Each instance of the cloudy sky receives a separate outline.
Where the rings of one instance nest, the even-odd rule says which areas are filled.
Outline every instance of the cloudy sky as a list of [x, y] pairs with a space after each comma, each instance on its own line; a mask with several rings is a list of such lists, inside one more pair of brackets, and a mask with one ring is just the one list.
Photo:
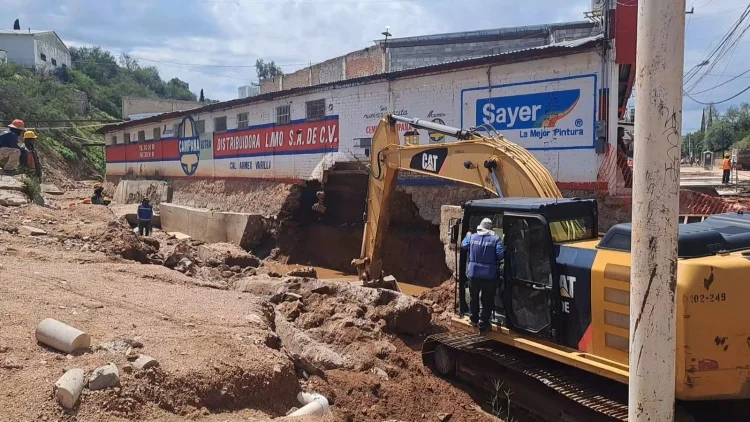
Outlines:
[[[525, 1], [489, 0], [1, 0], [6, 22], [0, 22], [0, 28], [11, 28], [14, 19], [19, 17], [23, 28], [55, 30], [69, 46], [100, 45], [116, 54], [128, 53], [140, 60], [142, 65], [156, 65], [165, 80], [175, 76], [188, 82], [195, 93], [203, 89], [208, 98], [223, 100], [236, 98], [238, 86], [256, 81], [254, 65], [256, 59], [274, 60], [288, 73], [306, 65], [372, 45], [387, 24], [395, 37], [577, 20], [583, 19], [583, 12], [590, 8], [590, 1], [529, 0]], [[747, 4], [747, 0], [687, 0], [687, 8], [695, 7], [695, 14], [688, 15], [685, 70], [700, 63], [731, 26]], [[707, 91], [693, 96], [703, 102], [724, 100], [750, 85], [750, 73], [712, 90], [714, 86], [750, 69], [750, 42], [744, 37], [734, 53], [716, 65], [693, 92]], [[701, 105], [685, 98], [683, 130], [694, 130], [700, 126]], [[721, 111], [731, 105], [750, 100], [749, 92], [718, 106]]]

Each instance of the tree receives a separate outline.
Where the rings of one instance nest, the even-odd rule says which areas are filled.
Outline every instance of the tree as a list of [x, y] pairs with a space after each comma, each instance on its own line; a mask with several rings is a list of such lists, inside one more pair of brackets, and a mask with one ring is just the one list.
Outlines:
[[265, 63], [263, 59], [257, 59], [255, 65], [258, 78], [260, 80], [277, 77], [278, 76], [283, 75], [283, 71], [281, 70], [280, 66], [275, 65], [274, 61], [268, 62], [270, 63]]
[[732, 125], [726, 121], [719, 118], [706, 132], [705, 139], [706, 148], [711, 151], [716, 152], [725, 151], [729, 149], [734, 142], [735, 131]]
[[203, 103], [204, 102], [205, 102], [204, 92], [202, 88], [200, 91], [199, 102]]
[[114, 56], [109, 52], [98, 47], [84, 47], [78, 48], [74, 47], [70, 47], [71, 59], [74, 68], [82, 72], [101, 85], [110, 85], [116, 80], [120, 68], [117, 63]]
[[139, 70], [140, 66], [137, 60], [128, 54], [123, 53], [120, 57], [120, 65], [128, 70], [132, 71]]

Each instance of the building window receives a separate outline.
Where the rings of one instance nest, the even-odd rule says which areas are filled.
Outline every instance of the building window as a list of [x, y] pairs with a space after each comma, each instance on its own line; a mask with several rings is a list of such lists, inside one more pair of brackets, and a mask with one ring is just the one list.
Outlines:
[[56, 59], [52, 58], [51, 61], [51, 62], [53, 66], [57, 66], [57, 62]]
[[145, 140], [145, 131], [139, 131], [138, 130], [137, 135], [138, 142], [144, 142]]
[[246, 111], [245, 113], [241, 113], [237, 115], [237, 122], [238, 120], [237, 128], [240, 129], [245, 129], [249, 127], [248, 117], [248, 113]]
[[160, 140], [161, 135], [161, 131], [159, 127], [157, 127], [153, 129], [153, 140]]
[[306, 120], [310, 121], [313, 120], [323, 120], [325, 117], [326, 107], [326, 103], [325, 99], [320, 99], [306, 102]]
[[179, 136], [179, 128], [180, 124], [178, 122], [177, 124], [173, 124], [173, 136], [176, 138], [180, 137]]
[[117, 143], [117, 137], [116, 135], [112, 135], [111, 138], [111, 145], [116, 145]]
[[282, 106], [276, 107], [276, 117], [275, 121], [277, 125], [289, 124], [291, 120], [290, 116], [291, 110], [291, 105], [284, 105]]
[[130, 133], [125, 133], [124, 136], [124, 142], [125, 144], [129, 144], [130, 142], [130, 137], [131, 137]]
[[214, 132], [225, 132], [227, 129], [227, 116], [224, 116], [220, 117], [214, 118]]
[[46, 61], [47, 59], [46, 55], [44, 53], [40, 53], [40, 57], [42, 61]]
[[204, 134], [205, 132], [205, 120], [197, 120], [199, 121], [195, 121], [196, 125], [196, 129], [198, 133], [198, 135]]

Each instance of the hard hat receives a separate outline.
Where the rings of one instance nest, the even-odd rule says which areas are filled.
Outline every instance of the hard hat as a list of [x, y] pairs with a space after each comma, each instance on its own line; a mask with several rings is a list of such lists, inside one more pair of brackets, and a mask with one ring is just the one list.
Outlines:
[[19, 119], [14, 119], [11, 124], [8, 125], [8, 127], [15, 129], [25, 129], [25, 125], [23, 121]]
[[730, 154], [729, 153], [725, 153], [725, 158], [729, 158], [730, 156]]
[[29, 130], [25, 132], [23, 138], [26, 139], [36, 139], [37, 137], [34, 131]]

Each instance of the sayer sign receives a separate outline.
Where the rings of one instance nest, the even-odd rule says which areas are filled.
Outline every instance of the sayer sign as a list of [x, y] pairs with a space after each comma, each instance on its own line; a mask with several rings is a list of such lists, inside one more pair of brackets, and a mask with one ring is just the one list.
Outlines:
[[550, 149], [593, 148], [595, 135], [596, 75], [584, 75], [573, 77], [536, 81], [532, 82], [494, 86], [491, 91], [486, 88], [469, 89], [462, 91], [462, 127], [474, 126], [484, 131], [491, 128], [527, 149]]

